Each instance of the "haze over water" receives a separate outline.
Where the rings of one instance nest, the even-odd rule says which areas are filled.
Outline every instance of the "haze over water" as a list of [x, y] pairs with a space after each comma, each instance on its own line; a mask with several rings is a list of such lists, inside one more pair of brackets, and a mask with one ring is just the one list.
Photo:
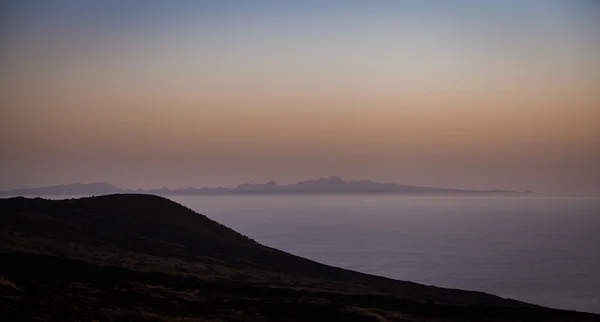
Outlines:
[[171, 197], [181, 203], [264, 244], [326, 264], [392, 278], [445, 287], [482, 291], [551, 307], [600, 313], [600, 233], [600, 198], [490, 197], [367, 196], [244, 196], [222, 197]]

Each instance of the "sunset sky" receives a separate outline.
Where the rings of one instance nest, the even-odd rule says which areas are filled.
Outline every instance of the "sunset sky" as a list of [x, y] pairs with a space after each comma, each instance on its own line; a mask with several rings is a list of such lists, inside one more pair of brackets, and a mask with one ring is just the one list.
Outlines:
[[14, 1], [2, 1], [0, 14], [0, 190], [78, 182], [105, 181], [124, 188], [230, 186], [240, 183], [274, 181], [286, 183], [332, 175], [385, 182], [454, 188], [531, 190], [552, 193], [600, 193], [600, 1], [570, 0], [293, 1], [115, 1]]

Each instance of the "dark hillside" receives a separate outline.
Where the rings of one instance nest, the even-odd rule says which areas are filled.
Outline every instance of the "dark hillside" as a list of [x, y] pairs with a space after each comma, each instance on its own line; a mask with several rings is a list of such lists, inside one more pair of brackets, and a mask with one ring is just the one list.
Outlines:
[[258, 244], [253, 240], [165, 198], [149, 195], [111, 195], [98, 197], [64, 200], [53, 200], [18, 198], [0, 199], [0, 320], [93, 320], [141, 319], [150, 320], [192, 319], [218, 321], [252, 321], [256, 320], [289, 321], [341, 320], [354, 321], [599, 321], [596, 315], [548, 309], [483, 293], [439, 288], [368, 275], [324, 265]]

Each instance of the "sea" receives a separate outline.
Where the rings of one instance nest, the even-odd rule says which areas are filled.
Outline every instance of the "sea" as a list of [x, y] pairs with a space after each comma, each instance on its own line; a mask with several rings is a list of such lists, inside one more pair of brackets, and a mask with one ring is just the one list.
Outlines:
[[600, 313], [600, 198], [574, 197], [513, 196], [509, 197], [467, 196], [330, 195], [254, 196], [190, 196], [170, 198], [263, 244], [322, 263], [366, 273], [442, 287], [481, 291], [497, 295], [555, 308]]

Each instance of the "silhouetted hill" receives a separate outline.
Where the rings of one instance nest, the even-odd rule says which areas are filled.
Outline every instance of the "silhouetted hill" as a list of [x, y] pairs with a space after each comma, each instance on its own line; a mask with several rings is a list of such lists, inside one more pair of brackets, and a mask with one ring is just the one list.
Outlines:
[[0, 200], [0, 320], [148, 320], [156, 321], [173, 319], [223, 321], [417, 321], [599, 321], [598, 315], [548, 309], [479, 292], [447, 289], [394, 280], [327, 266], [264, 246], [232, 230], [165, 198], [149, 195], [130, 194], [62, 200], [29, 199], [21, 197]]
[[78, 184], [73, 184], [39, 188], [23, 189], [1, 191], [0, 194], [7, 195], [37, 196], [54, 195], [65, 195], [78, 196], [101, 195], [119, 193], [129, 193], [152, 194], [164, 196], [183, 195], [224, 195], [247, 194], [513, 194], [517, 192], [504, 190], [468, 190], [401, 185], [392, 183], [380, 183], [368, 180], [352, 181], [346, 181], [336, 176], [284, 185], [279, 185], [273, 181], [263, 184], [255, 184], [247, 183], [241, 184], [234, 188], [212, 188], [208, 187], [202, 188], [195, 188], [191, 187], [180, 189], [170, 189], [166, 187], [147, 190], [140, 189], [134, 190], [125, 190], [106, 183]]

